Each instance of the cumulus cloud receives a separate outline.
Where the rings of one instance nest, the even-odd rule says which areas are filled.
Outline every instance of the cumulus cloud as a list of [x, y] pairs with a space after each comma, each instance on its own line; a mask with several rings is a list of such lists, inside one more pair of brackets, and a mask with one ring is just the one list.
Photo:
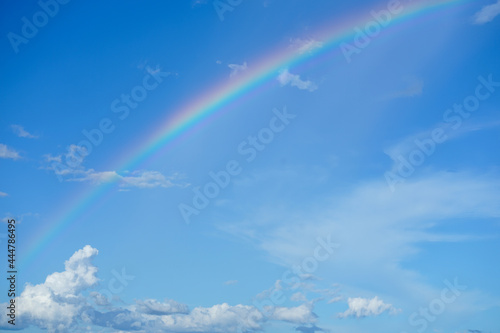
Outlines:
[[400, 310], [396, 309], [390, 304], [385, 303], [377, 297], [371, 299], [361, 298], [348, 298], [348, 310], [337, 315], [341, 318], [352, 317], [356, 317], [358, 318], [372, 316], [377, 316], [387, 311], [391, 314], [397, 314]]
[[287, 70], [289, 69], [284, 69], [279, 74], [277, 79], [283, 87], [284, 86], [289, 84], [293, 87], [297, 87], [299, 89], [304, 90], [313, 91], [317, 89], [317, 86], [312, 82], [308, 80], [306, 81], [302, 80], [299, 75], [292, 74]]
[[[86, 303], [80, 292], [97, 283], [97, 279], [95, 275], [97, 271], [96, 267], [92, 265], [91, 260], [98, 252], [97, 250], [88, 245], [82, 249], [75, 252], [65, 263], [65, 270], [62, 272], [58, 272], [50, 274], [43, 283], [35, 285], [27, 284], [24, 290], [16, 300], [18, 307], [18, 321], [21, 327], [29, 325], [34, 325], [52, 332], [61, 332], [68, 331], [85, 307]], [[6, 318], [1, 318], [3, 319], [0, 323], [0, 327], [7, 327]]]
[[98, 305], [105, 306], [110, 304], [110, 303], [107, 297], [99, 292], [93, 291], [90, 293], [90, 295], [95, 304]]
[[270, 316], [271, 319], [276, 320], [289, 322], [299, 324], [312, 323], [316, 321], [317, 316], [312, 311], [312, 303], [307, 303], [299, 306], [290, 308], [286, 307], [275, 307], [271, 309], [272, 313]]
[[8, 146], [4, 144], [0, 144], [0, 158], [11, 159], [12, 159], [16, 160], [20, 158], [20, 156], [18, 152], [13, 149], [9, 148]]
[[497, 2], [489, 5], [485, 6], [475, 14], [473, 18], [475, 24], [483, 24], [487, 23], [491, 21], [497, 16], [500, 14], [500, 0], [497, 0]]
[[27, 131], [22, 127], [24, 126], [16, 125], [11, 125], [11, 128], [15, 134], [19, 137], [36, 139], [38, 136], [32, 134]]
[[[311, 325], [316, 319], [312, 304], [306, 304], [296, 307], [269, 307], [265, 309], [265, 314], [254, 306], [244, 305], [231, 305], [224, 303], [206, 307], [196, 307], [191, 310], [184, 304], [171, 300], [160, 301], [152, 299], [136, 300], [135, 304], [118, 306], [111, 302], [102, 294], [93, 290], [97, 285], [97, 267], [90, 262], [98, 254], [98, 250], [88, 245], [75, 252], [65, 263], [64, 271], [50, 274], [43, 283], [35, 285], [28, 284], [16, 300], [19, 309], [15, 325], [20, 329], [33, 326], [53, 332], [87, 332], [93, 327], [95, 331], [103, 328], [121, 331], [162, 332], [201, 332], [228, 333], [261, 331], [266, 321], [279, 321], [298, 324]], [[0, 328], [8, 328], [8, 316], [1, 316], [0, 321]], [[4, 308], [6, 303], [0, 304]]]
[[247, 64], [245, 61], [242, 65], [234, 64], [229, 64], [228, 66], [231, 70], [230, 77], [234, 77], [235, 76], [239, 73], [246, 70], [247, 68]]

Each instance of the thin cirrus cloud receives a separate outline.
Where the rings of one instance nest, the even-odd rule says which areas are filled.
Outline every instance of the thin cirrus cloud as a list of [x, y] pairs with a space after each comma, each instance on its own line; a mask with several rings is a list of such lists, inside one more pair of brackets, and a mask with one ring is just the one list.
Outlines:
[[299, 54], [310, 53], [314, 50], [323, 47], [324, 43], [311, 38], [307, 39], [295, 38], [297, 39], [290, 39], [290, 44], [292, 48], [296, 50]]
[[17, 125], [11, 125], [11, 128], [15, 134], [19, 137], [26, 138], [35, 139], [39, 138], [39, 136], [32, 134], [25, 130], [23, 126]]
[[[71, 256], [65, 263], [64, 272], [56, 272], [48, 275], [44, 282], [36, 285], [28, 284], [17, 299], [19, 306], [23, 311], [19, 313], [16, 324], [20, 330], [32, 325], [53, 332], [81, 331], [82, 325], [116, 329], [126, 331], [157, 332], [238, 332], [242, 331], [251, 332], [261, 331], [266, 322], [273, 321], [304, 325], [312, 325], [316, 320], [312, 304], [305, 304], [295, 307], [271, 307], [266, 309], [267, 316], [254, 306], [242, 305], [217, 304], [210, 307], [196, 307], [191, 310], [184, 304], [172, 300], [158, 301], [153, 299], [137, 300], [131, 305], [115, 305], [104, 296], [94, 290], [98, 285], [98, 269], [92, 262], [99, 250], [87, 245]], [[8, 317], [2, 316], [0, 320], [0, 328], [8, 328]], [[4, 302], [1, 307], [7, 307]]]
[[290, 73], [288, 69], [283, 69], [285, 70], [280, 71], [280, 73], [277, 78], [277, 79], [282, 86], [291, 85], [289, 86], [296, 87], [301, 90], [307, 90], [312, 92], [313, 91], [317, 89], [317, 85], [313, 83], [314, 82], [308, 80], [306, 81], [301, 79], [299, 75], [294, 74]]
[[[401, 265], [404, 261], [414, 256], [427, 243], [457, 243], [479, 239], [489, 235], [469, 233], [464, 234], [436, 232], [435, 228], [449, 221], [473, 214], [475, 220], [497, 218], [500, 214], [498, 203], [500, 196], [498, 179], [493, 176], [475, 176], [465, 173], [440, 172], [422, 177], [410, 178], [398, 187], [396, 195], [391, 192], [383, 177], [357, 185], [341, 196], [334, 195], [323, 203], [324, 209], [311, 208], [304, 211], [292, 208], [276, 211], [275, 207], [267, 209], [262, 208], [249, 217], [249, 221], [268, 221], [257, 227], [246, 220], [219, 225], [221, 230], [242, 238], [269, 254], [270, 260], [289, 267], [309, 256], [318, 236], [331, 234], [333, 241], [340, 244], [339, 250], [334, 255], [332, 262], [321, 263], [327, 268], [334, 264], [337, 282], [343, 285], [348, 294], [366, 292], [355, 288], [356, 284], [363, 282], [364, 272], [369, 271], [378, 278], [373, 279], [374, 290], [384, 290], [384, 285], [390, 283], [393, 287], [392, 293], [382, 296], [397, 299], [399, 305], [412, 301], [419, 302], [431, 299], [436, 292], [436, 287], [422, 282], [418, 273]], [[463, 310], [469, 306], [463, 303]]]
[[423, 91], [424, 85], [424, 84], [423, 80], [413, 78], [408, 80], [407, 81], [407, 86], [404, 88], [398, 91], [392, 93], [387, 96], [386, 99], [392, 99], [408, 97], [413, 97], [421, 95]]
[[482, 8], [474, 15], [473, 19], [475, 24], [483, 24], [487, 23], [491, 21], [497, 16], [500, 14], [500, 0], [497, 0], [497, 2], [489, 5], [487, 5]]

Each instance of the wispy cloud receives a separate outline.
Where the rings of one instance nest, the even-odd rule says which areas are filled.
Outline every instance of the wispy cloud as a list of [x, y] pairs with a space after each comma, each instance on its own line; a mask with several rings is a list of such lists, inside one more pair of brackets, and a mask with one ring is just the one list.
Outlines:
[[[383, 179], [363, 182], [342, 193], [337, 193], [328, 200], [323, 199], [304, 210], [286, 206], [261, 207], [242, 221], [219, 225], [220, 229], [240, 237], [268, 253], [271, 261], [287, 267], [299, 262], [309, 254], [315, 239], [320, 235], [332, 234], [332, 241], [341, 245], [331, 262], [326, 262], [322, 265], [334, 265], [336, 273], [336, 282], [342, 283], [347, 294], [367, 292], [349, 289], [365, 283], [364, 277], [367, 272], [376, 277], [370, 282], [382, 291], [389, 283], [393, 288], [390, 294], [378, 296], [384, 299], [396, 297], [401, 302], [421, 301], [432, 297], [437, 288], [423, 282], [418, 272], [403, 267], [402, 263], [416, 255], [428, 242], [456, 242], [473, 241], [490, 235], [482, 234], [439, 232], [435, 231], [440, 225], [461, 219], [468, 217], [475, 221], [500, 217], [500, 183], [495, 175], [475, 176], [465, 173], [440, 172], [410, 179], [399, 186], [397, 194], [392, 193]], [[367, 291], [376, 294], [378, 289]]]
[[424, 84], [423, 80], [413, 78], [411, 79], [407, 79], [407, 86], [404, 88], [398, 91], [392, 93], [387, 96], [386, 99], [392, 99], [406, 97], [413, 97], [421, 95], [423, 91]]
[[[71, 182], [88, 182], [96, 184], [100, 184], [110, 182], [117, 182], [123, 191], [125, 191], [131, 188], [149, 188], [162, 187], [166, 188], [175, 186], [184, 187], [190, 185], [183, 181], [184, 176], [179, 173], [175, 173], [170, 176], [164, 176], [160, 171], [146, 170], [137, 170], [130, 172], [127, 171], [120, 173], [113, 170], [105, 171], [98, 171], [92, 168], [87, 169], [83, 164], [85, 156], [78, 145], [70, 145], [64, 155], [58, 155], [54, 156], [50, 154], [43, 155], [46, 164], [43, 168], [52, 171], [66, 181]], [[74, 168], [61, 163], [63, 160], [75, 163]], [[52, 166], [52, 162], [56, 162], [58, 167]]]
[[0, 190], [0, 197], [4, 197], [8, 196], [8, 194], [4, 192], [1, 192]]
[[207, 0], [192, 0], [191, 3], [191, 7], [194, 7], [207, 4]]
[[290, 39], [290, 44], [292, 48], [296, 50], [300, 54], [308, 53], [312, 53], [313, 50], [323, 47], [324, 43], [320, 41], [315, 40], [311, 38], [307, 39], [303, 39], [298, 38], [294, 39]]
[[293, 74], [290, 73], [288, 69], [284, 69], [279, 74], [277, 79], [283, 87], [284, 86], [289, 84], [293, 87], [297, 87], [298, 89], [312, 91], [316, 90], [317, 88], [316, 84], [308, 80], [306, 81], [302, 80], [299, 75]]
[[228, 66], [231, 70], [230, 77], [233, 77], [246, 70], [247, 70], [247, 64], [245, 61], [244, 63], [240, 65], [236, 64], [229, 64]]
[[497, 16], [500, 14], [500, 0], [497, 0], [497, 2], [489, 5], [485, 6], [474, 15], [473, 19], [475, 24], [483, 24], [487, 23], [491, 21]]
[[158, 171], [140, 170], [124, 174], [120, 174], [115, 171], [96, 171], [93, 169], [89, 169], [84, 171], [78, 171], [73, 173], [73, 177], [67, 179], [67, 181], [88, 182], [99, 184], [109, 182], [119, 182], [119, 186], [125, 188], [147, 188], [162, 187], [166, 188], [176, 186], [184, 187], [188, 185], [185, 183], [177, 182], [183, 177], [179, 174], [175, 174], [169, 177], [167, 177]]
[[0, 144], [0, 158], [11, 159], [17, 160], [18, 159], [21, 157], [18, 152], [13, 149], [9, 148], [8, 146], [4, 144]]
[[30, 133], [23, 128], [23, 126], [17, 125], [11, 125], [11, 128], [15, 134], [19, 137], [35, 139], [39, 138], [38, 137], [37, 135], [34, 135]]

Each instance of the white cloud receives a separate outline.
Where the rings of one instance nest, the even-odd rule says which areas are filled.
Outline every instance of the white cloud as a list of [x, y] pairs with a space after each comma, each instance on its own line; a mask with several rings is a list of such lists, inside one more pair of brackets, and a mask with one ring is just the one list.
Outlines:
[[71, 173], [74, 177], [66, 179], [69, 181], [83, 182], [88, 181], [96, 184], [100, 184], [108, 182], [119, 182], [119, 186], [125, 189], [132, 188], [147, 188], [162, 187], [166, 188], [176, 186], [184, 187], [188, 185], [184, 183], [176, 183], [176, 181], [183, 177], [178, 174], [168, 177], [157, 171], [140, 170], [125, 175], [121, 175], [114, 171], [106, 171], [98, 172], [93, 169], [89, 169], [85, 171], [81, 170], [76, 170]]
[[4, 144], [0, 144], [0, 158], [12, 159], [16, 160], [20, 158], [20, 156], [18, 152], [10, 148]]
[[312, 304], [303, 304], [296, 307], [287, 308], [289, 307], [275, 307], [271, 309], [271, 313], [270, 318], [274, 320], [284, 321], [293, 323], [297, 324], [314, 323], [317, 317], [312, 311]]
[[160, 315], [181, 314], [185, 314], [189, 313], [188, 307], [184, 304], [179, 303], [173, 300], [167, 300], [163, 303], [152, 299], [148, 299], [144, 300], [136, 300], [136, 311], [141, 313], [153, 315]]
[[[90, 261], [98, 254], [98, 250], [88, 245], [75, 252], [65, 263], [65, 271], [50, 274], [43, 283], [35, 285], [28, 284], [16, 300], [18, 307], [16, 326], [21, 329], [32, 325], [50, 332], [86, 332], [97, 326], [120, 331], [163, 332], [198, 332], [229, 333], [262, 331], [264, 323], [270, 320], [297, 323], [310, 324], [317, 319], [312, 310], [312, 304], [306, 304], [296, 307], [271, 307], [266, 309], [270, 315], [266, 316], [254, 306], [242, 305], [217, 304], [209, 307], [195, 307], [191, 312], [187, 306], [172, 300], [158, 301], [153, 299], [137, 300], [134, 305], [117, 306], [109, 301], [104, 295], [91, 289], [97, 286], [97, 268]], [[8, 316], [1, 316], [0, 321], [0, 328], [9, 328]], [[5, 302], [0, 307], [5, 308]]]
[[128, 176], [120, 176], [122, 182], [121, 186], [126, 187], [153, 188], [151, 187], [168, 187], [177, 186], [172, 182], [180, 175], [176, 174], [169, 178], [157, 171], [134, 171]]
[[246, 70], [247, 68], [247, 64], [245, 61], [242, 65], [234, 64], [229, 64], [228, 66], [231, 70], [230, 77], [234, 77], [235, 76], [239, 73]]
[[[87, 304], [79, 292], [97, 283], [96, 273], [98, 269], [90, 263], [91, 259], [99, 252], [97, 250], [88, 245], [82, 249], [75, 252], [65, 263], [65, 270], [62, 272], [57, 272], [49, 275], [43, 283], [36, 285], [27, 284], [24, 290], [16, 300], [18, 304], [18, 321], [25, 325], [35, 325], [41, 328], [47, 329], [51, 332], [61, 332], [68, 331], [68, 329], [83, 310]], [[0, 322], [4, 327], [5, 323]]]
[[334, 297], [326, 302], [328, 303], [329, 304], [330, 304], [342, 301], [343, 299], [343, 297], [341, 296], [338, 296]]
[[[462, 124], [455, 130], [450, 123], [443, 123], [437, 124], [433, 127], [420, 132], [409, 135], [399, 140], [399, 141], [384, 149], [384, 153], [390, 157], [394, 162], [390, 171], [397, 174], [397, 169], [401, 164], [400, 158], [408, 160], [409, 156], [412, 151], [423, 151], [417, 144], [418, 142], [421, 147], [425, 141], [426, 142], [425, 146], [429, 145], [427, 149], [431, 151], [428, 155], [432, 155], [435, 150], [439, 149], [439, 143], [434, 142], [432, 133], [436, 129], [441, 129], [446, 142], [460, 137], [463, 135], [473, 132], [489, 129], [495, 127], [500, 126], [500, 122], [490, 122], [484, 123], [472, 123]], [[428, 141], [431, 140], [434, 145], [434, 149], [429, 147], [433, 145]]]
[[99, 292], [93, 291], [89, 293], [91, 294], [90, 295], [93, 300], [95, 304], [103, 306], [109, 305], [110, 303], [107, 297]]
[[484, 24], [491, 21], [497, 16], [500, 14], [500, 0], [496, 1], [498, 2], [485, 6], [475, 14], [473, 18], [475, 24]]
[[[349, 190], [337, 191], [329, 198], [318, 198], [313, 206], [298, 209], [285, 203], [268, 207], [260, 207], [252, 214], [250, 209], [247, 219], [219, 225], [221, 229], [254, 244], [269, 255], [269, 260], [285, 267], [293, 267], [310, 256], [317, 243], [316, 238], [325, 235], [332, 235], [331, 242], [340, 244], [329, 261], [318, 263], [324, 271], [330, 269], [335, 272], [335, 281], [330, 280], [325, 282], [339, 282], [343, 287], [344, 293], [373, 293], [385, 298], [397, 299], [398, 304], [408, 305], [431, 300], [441, 287], [423, 283], [423, 276], [402, 263], [413, 258], [430, 242], [460, 242], [480, 239], [490, 235], [439, 231], [440, 226], [456, 223], [476, 223], [500, 217], [500, 181], [497, 175], [475, 176], [467, 173], [443, 172], [409, 179], [398, 187], [397, 192], [392, 193], [382, 176], [378, 179], [355, 185]], [[361, 285], [366, 285], [367, 273], [370, 277], [371, 290], [357, 289]], [[331, 300], [340, 295], [324, 296]]]
[[295, 301], [307, 301], [307, 299], [305, 295], [301, 292], [297, 292], [291, 295], [290, 300]]
[[297, 52], [301, 54], [308, 53], [312, 53], [313, 50], [319, 48], [323, 47], [324, 43], [320, 41], [315, 40], [311, 38], [307, 39], [302, 39], [298, 38], [296, 39], [290, 39], [291, 47], [297, 50]]
[[226, 285], [233, 285], [238, 283], [238, 281], [236, 280], [229, 280], [223, 283]]
[[43, 154], [44, 161], [49, 163], [51, 162], [55, 162], [62, 163], [62, 157], [61, 155], [53, 156], [50, 154], [45, 154], [44, 156]]
[[95, 184], [100, 184], [108, 182], [118, 182], [123, 191], [132, 188], [147, 188], [162, 187], [166, 188], [174, 186], [179, 186], [184, 187], [190, 185], [179, 181], [184, 177], [180, 174], [176, 173], [168, 177], [157, 171], [145, 170], [138, 170], [131, 172], [125, 172], [121, 175], [115, 171], [97, 171], [93, 169], [87, 169], [83, 166], [83, 162], [86, 156], [85, 150], [77, 145], [70, 145], [64, 155], [65, 163], [63, 163], [63, 155], [52, 156], [51, 154], [43, 155], [44, 159], [48, 166], [42, 167], [52, 171], [66, 181], [75, 182], [91, 182]]
[[39, 137], [37, 136], [32, 134], [25, 130], [22, 126], [18, 125], [11, 125], [11, 127], [14, 133], [19, 137], [27, 138], [31, 138], [35, 139]]
[[0, 197], [4, 197], [8, 196], [8, 194], [4, 192], [1, 192], [0, 190]]
[[317, 89], [317, 86], [312, 82], [308, 80], [309, 81], [303, 81], [300, 77], [299, 75], [292, 74], [287, 70], [289, 69], [285, 69], [281, 71], [277, 78], [281, 85], [284, 86], [289, 84], [294, 87], [296, 87], [299, 89], [304, 90], [313, 91]]
[[396, 309], [390, 304], [385, 303], [377, 297], [375, 297], [371, 299], [361, 298], [348, 298], [348, 310], [342, 313], [338, 314], [338, 317], [343, 318], [349, 317], [353, 316], [358, 318], [372, 316], [377, 316], [387, 311], [391, 314], [397, 314], [400, 310]]

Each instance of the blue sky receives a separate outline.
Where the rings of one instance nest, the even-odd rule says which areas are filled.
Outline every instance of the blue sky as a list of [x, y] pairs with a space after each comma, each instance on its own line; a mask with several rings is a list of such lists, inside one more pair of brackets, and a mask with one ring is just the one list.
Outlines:
[[[398, 3], [404, 16], [408, 2], [375, 1], [225, 0], [110, 2], [44, 1], [4, 2], [0, 11], [2, 37], [0, 57], [0, 159], [1, 243], [5, 245], [9, 219], [16, 219], [17, 297], [16, 327], [8, 323], [5, 313], [0, 318], [1, 329], [29, 332], [404, 332], [500, 332], [499, 243], [500, 229], [499, 139], [500, 67], [499, 62], [500, 0], [458, 1], [391, 22], [362, 46], [353, 34], [372, 22], [370, 15]], [[120, 164], [164, 122], [175, 118], [184, 107], [220, 84], [234, 84], [276, 52], [311, 55], [298, 65], [278, 67], [270, 79], [228, 105], [130, 168]], [[332, 47], [325, 39], [325, 27], [338, 25], [353, 33]], [[8, 283], [2, 277], [0, 302], [6, 314]], [[85, 155], [79, 145], [84, 140], [93, 143]], [[3, 249], [2, 270], [7, 271], [7, 251]], [[358, 52], [346, 54], [346, 45], [357, 47]], [[83, 206], [86, 192], [96, 199]]]

